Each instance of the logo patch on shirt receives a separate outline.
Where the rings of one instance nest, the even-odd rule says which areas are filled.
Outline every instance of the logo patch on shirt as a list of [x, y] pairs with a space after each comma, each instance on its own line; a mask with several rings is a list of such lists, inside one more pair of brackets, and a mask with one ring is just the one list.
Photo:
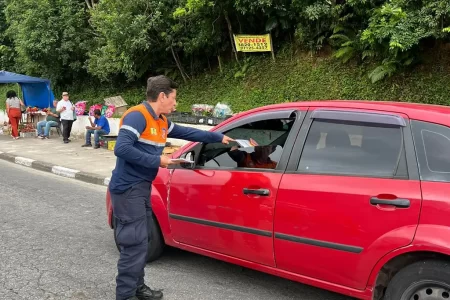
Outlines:
[[150, 131], [152, 135], [157, 135], [157, 129], [153, 128], [151, 128]]
[[165, 139], [166, 137], [166, 133], [167, 135], [166, 130], [166, 128], [163, 128], [162, 131], [162, 138]]

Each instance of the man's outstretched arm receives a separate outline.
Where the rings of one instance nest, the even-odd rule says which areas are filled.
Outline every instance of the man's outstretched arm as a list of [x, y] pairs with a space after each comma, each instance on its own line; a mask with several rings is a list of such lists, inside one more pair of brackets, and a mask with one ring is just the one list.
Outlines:
[[201, 130], [198, 129], [181, 126], [169, 121], [168, 124], [169, 125], [168, 136], [170, 138], [181, 139], [193, 142], [210, 143], [219, 143], [219, 142], [227, 144], [233, 140], [220, 133]]

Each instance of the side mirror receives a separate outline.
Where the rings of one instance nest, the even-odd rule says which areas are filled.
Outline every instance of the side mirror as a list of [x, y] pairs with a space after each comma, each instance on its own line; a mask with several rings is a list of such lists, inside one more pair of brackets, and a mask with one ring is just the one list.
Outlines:
[[180, 167], [186, 169], [194, 169], [195, 164], [193, 163], [180, 163]]
[[194, 156], [193, 152], [189, 152], [184, 154], [181, 156], [181, 157], [191, 161], [194, 161]]

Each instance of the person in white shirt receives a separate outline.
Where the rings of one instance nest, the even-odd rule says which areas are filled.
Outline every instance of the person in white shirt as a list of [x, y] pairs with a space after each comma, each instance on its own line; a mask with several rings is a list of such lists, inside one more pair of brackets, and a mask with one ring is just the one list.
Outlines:
[[72, 125], [74, 121], [74, 113], [75, 107], [69, 99], [69, 95], [66, 91], [61, 94], [63, 99], [58, 102], [57, 106], [57, 110], [60, 114], [61, 121], [63, 128], [63, 139], [64, 143], [68, 143], [70, 142], [69, 138], [71, 133]]

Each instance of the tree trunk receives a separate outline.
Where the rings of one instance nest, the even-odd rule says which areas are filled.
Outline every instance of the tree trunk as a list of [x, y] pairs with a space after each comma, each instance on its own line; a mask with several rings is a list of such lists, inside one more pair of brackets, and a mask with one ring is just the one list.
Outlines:
[[93, 0], [85, 0], [86, 4], [89, 9], [93, 9], [94, 5], [94, 4]]
[[240, 34], [244, 33], [242, 31], [242, 24], [241, 23], [238, 15], [236, 15], [236, 18], [238, 22], [239, 26], [239, 34]]
[[218, 56], [218, 60], [220, 72], [221, 74], [223, 72], [222, 67], [221, 58], [219, 54]]
[[192, 54], [191, 57], [191, 76], [194, 77], [194, 59]]
[[88, 9], [94, 9], [97, 4], [98, 4], [99, 0], [85, 0], [86, 6], [87, 4]]
[[175, 52], [175, 54], [177, 57], [179, 64], [181, 68], [184, 73], [185, 76], [189, 81], [191, 78], [185, 70], [178, 55], [178, 52]]
[[240, 63], [238, 57], [237, 51], [236, 49], [234, 40], [233, 35], [233, 31], [232, 27], [228, 14], [226, 10], [222, 11], [224, 12], [225, 19], [227, 23], [230, 39], [230, 40], [235, 57], [235, 58], [239, 65], [240, 65]]
[[179, 59], [177, 55], [176, 55], [174, 50], [172, 46], [171, 49], [171, 51], [174, 59], [179, 70], [182, 76], [185, 83], [187, 82], [187, 79], [180, 62], [179, 63]]

